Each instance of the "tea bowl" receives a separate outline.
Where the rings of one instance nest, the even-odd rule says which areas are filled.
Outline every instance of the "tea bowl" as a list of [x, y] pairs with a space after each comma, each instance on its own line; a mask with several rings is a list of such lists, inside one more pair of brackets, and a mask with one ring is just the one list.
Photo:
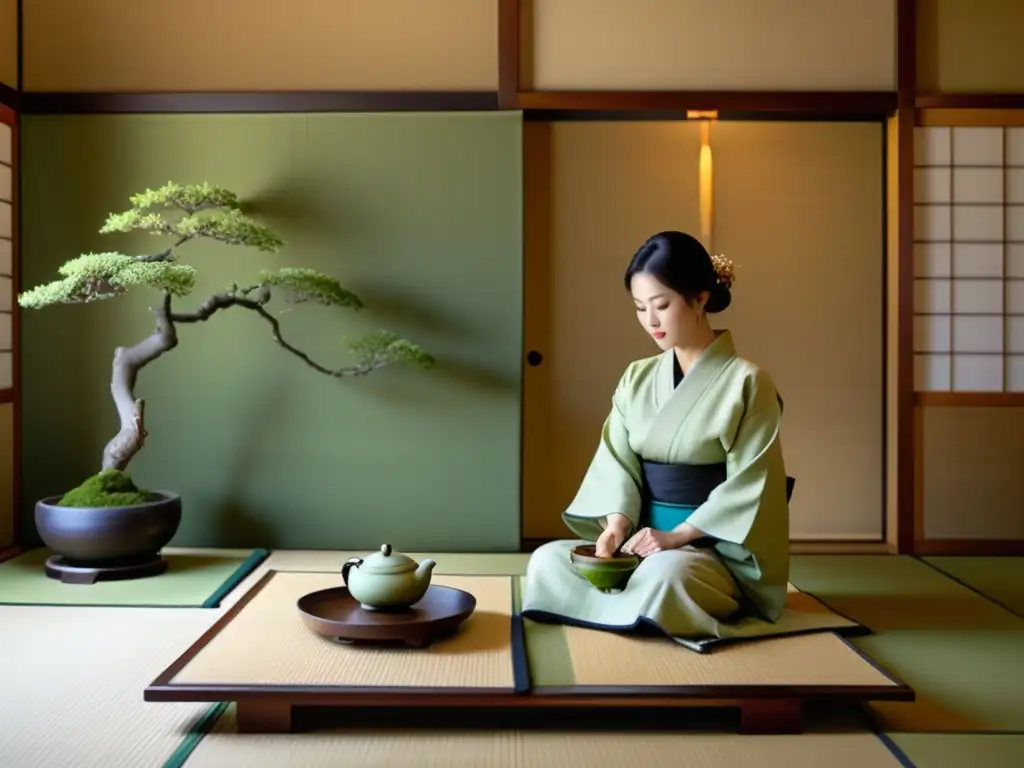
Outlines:
[[622, 586], [639, 564], [640, 560], [639, 556], [619, 552], [611, 557], [597, 557], [595, 544], [575, 545], [570, 551], [570, 560], [575, 569], [596, 588], [603, 591], [613, 590]]

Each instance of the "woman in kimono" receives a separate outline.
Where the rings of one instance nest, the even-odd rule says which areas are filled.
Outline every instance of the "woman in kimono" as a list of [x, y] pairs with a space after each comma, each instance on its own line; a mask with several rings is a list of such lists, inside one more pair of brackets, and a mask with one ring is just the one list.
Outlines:
[[[780, 440], [781, 403], [769, 374], [737, 354], [729, 330], [713, 330], [708, 317], [731, 305], [732, 267], [726, 259], [712, 258], [697, 239], [679, 232], [663, 232], [650, 238], [635, 254], [625, 274], [625, 286], [635, 303], [638, 321], [663, 352], [631, 363], [618, 381], [595, 455], [563, 520], [580, 539], [552, 541], [531, 554], [524, 586], [522, 613], [527, 618], [621, 631], [651, 624], [682, 644], [699, 651], [723, 638], [786, 632], [777, 624], [786, 604], [789, 569], [788, 485]], [[595, 542], [598, 557], [610, 557], [617, 549], [643, 558], [621, 592], [602, 592], [591, 585], [571, 565], [570, 551], [575, 545]]]

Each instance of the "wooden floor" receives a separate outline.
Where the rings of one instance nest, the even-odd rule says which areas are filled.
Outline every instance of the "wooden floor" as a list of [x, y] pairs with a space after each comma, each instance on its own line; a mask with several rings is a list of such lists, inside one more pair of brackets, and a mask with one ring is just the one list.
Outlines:
[[[569, 759], [566, 749], [590, 750], [603, 739], [629, 745], [630, 755], [645, 755], [646, 765], [722, 765], [724, 760], [751, 765], [857, 765], [978, 766], [1024, 766], [1024, 558], [912, 558], [887, 555], [800, 555], [793, 558], [792, 582], [837, 610], [871, 627], [875, 634], [854, 640], [860, 650], [912, 686], [919, 695], [915, 703], [878, 703], [865, 719], [854, 712], [818, 712], [805, 736], [738, 736], [728, 732], [728, 724], [697, 718], [674, 729], [680, 733], [578, 734], [576, 725], [534, 735], [479, 733], [465, 721], [456, 729], [416, 735], [403, 728], [372, 736], [347, 732], [290, 735], [253, 741], [234, 733], [233, 710], [200, 704], [150, 704], [141, 700], [144, 687], [214, 622], [269, 568], [315, 571], [337, 564], [339, 553], [275, 552], [216, 609], [22, 606], [0, 605], [0, 764], [23, 768], [125, 766], [290, 765], [482, 765], [532, 765]], [[663, 762], [655, 748], [674, 754], [677, 762]], [[691, 760], [678, 760], [682, 748]]]

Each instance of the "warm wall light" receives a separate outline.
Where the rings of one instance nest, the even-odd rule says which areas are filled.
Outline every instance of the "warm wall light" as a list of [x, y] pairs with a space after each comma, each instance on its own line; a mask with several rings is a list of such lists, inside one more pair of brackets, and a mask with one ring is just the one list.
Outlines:
[[701, 238], [705, 246], [710, 253], [714, 253], [713, 240], [713, 214], [714, 206], [713, 183], [713, 160], [710, 139], [711, 119], [701, 119], [701, 146], [699, 160], [699, 203]]
[[701, 145], [699, 159], [699, 208], [701, 239], [716, 265], [721, 281], [726, 281], [730, 284], [733, 279], [731, 262], [720, 254], [715, 254], [713, 239], [714, 214], [713, 173], [713, 161], [711, 143], [711, 124], [718, 119], [718, 110], [687, 110], [687, 119], [699, 120], [701, 124]]

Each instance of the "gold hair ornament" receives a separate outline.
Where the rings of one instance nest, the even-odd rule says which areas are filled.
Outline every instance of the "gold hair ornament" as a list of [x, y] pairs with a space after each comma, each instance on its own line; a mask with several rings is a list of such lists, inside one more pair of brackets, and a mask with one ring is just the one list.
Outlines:
[[735, 280], [735, 267], [732, 261], [723, 255], [718, 254], [711, 255], [712, 264], [717, 276], [717, 282], [730, 290]]

